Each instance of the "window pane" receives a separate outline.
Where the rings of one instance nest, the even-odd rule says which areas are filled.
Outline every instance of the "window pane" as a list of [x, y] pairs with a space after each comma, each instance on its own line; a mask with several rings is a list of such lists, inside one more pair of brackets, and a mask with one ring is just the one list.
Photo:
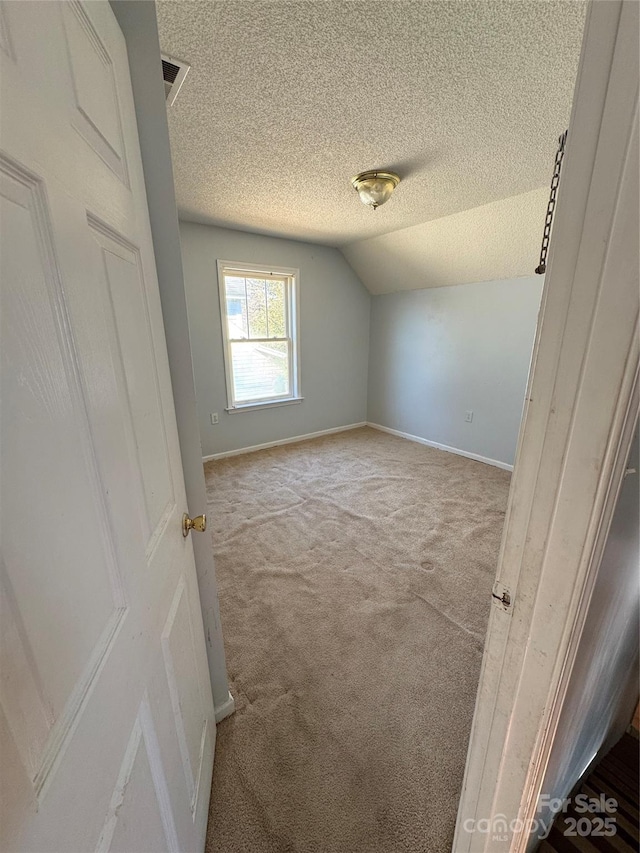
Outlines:
[[249, 323], [249, 338], [263, 338], [267, 337], [267, 318], [265, 288], [266, 283], [264, 279], [247, 278], [248, 315]]
[[236, 402], [242, 402], [290, 395], [289, 354], [290, 342], [258, 343], [244, 341], [231, 343], [232, 368], [234, 388], [234, 397]]
[[228, 331], [229, 339], [248, 337], [248, 321], [245, 288], [245, 277], [231, 276], [226, 275], [225, 280], [226, 304]]
[[275, 338], [287, 337], [286, 322], [286, 294], [285, 283], [281, 281], [268, 280], [266, 288], [267, 292], [268, 335], [268, 337]]

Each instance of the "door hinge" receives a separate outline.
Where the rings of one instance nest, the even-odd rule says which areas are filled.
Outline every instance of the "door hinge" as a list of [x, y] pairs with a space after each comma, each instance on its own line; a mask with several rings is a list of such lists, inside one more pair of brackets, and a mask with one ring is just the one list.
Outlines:
[[500, 582], [496, 581], [493, 588], [492, 595], [494, 602], [504, 610], [508, 612], [512, 609], [513, 599], [510, 590]]

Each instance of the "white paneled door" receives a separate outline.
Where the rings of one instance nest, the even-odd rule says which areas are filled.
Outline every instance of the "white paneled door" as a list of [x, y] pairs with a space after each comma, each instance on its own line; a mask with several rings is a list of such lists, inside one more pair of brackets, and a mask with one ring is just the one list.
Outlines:
[[1, 111], [0, 115], [1, 433], [1, 584], [0, 733], [2, 850], [52, 853], [202, 851], [216, 735], [191, 540], [182, 536], [181, 521], [186, 502], [156, 275], [124, 39], [106, 0], [60, 2], [2, 2], [0, 8]]

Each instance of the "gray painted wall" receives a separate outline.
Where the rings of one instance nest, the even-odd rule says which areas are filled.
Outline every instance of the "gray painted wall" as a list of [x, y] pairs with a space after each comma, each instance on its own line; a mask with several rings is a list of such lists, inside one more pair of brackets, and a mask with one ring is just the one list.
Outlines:
[[[543, 284], [542, 276], [529, 277], [379, 295], [372, 298], [368, 392], [368, 421], [504, 463], [513, 464]], [[473, 410], [473, 422], [465, 422], [466, 410]]]
[[[202, 448], [205, 456], [359, 422], [366, 421], [370, 296], [338, 250], [331, 248], [204, 225], [180, 222], [180, 228]], [[225, 410], [227, 402], [216, 266], [216, 259], [300, 268], [300, 314], [301, 392], [305, 399], [301, 404], [229, 415]], [[219, 424], [214, 426], [209, 422], [212, 411], [219, 413]]]
[[[640, 580], [639, 568], [640, 554], [639, 532], [640, 502], [639, 480], [640, 454], [637, 430], [627, 464], [637, 472], [626, 475], [621, 488], [570, 680], [567, 694], [550, 757], [542, 792], [552, 798], [563, 798], [568, 796], [596, 753], [604, 754], [622, 735], [629, 723], [638, 699], [638, 651]], [[540, 816], [549, 821], [548, 809], [543, 809]]]

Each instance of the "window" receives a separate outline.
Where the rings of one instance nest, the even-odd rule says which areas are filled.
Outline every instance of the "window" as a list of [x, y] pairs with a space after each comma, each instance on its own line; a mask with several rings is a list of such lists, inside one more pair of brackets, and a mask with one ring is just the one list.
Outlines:
[[297, 321], [298, 270], [289, 269], [269, 270], [248, 265], [218, 261], [218, 272], [229, 413], [272, 405], [300, 402]]

